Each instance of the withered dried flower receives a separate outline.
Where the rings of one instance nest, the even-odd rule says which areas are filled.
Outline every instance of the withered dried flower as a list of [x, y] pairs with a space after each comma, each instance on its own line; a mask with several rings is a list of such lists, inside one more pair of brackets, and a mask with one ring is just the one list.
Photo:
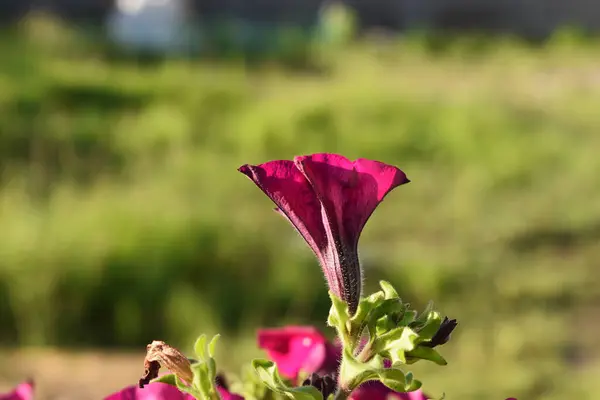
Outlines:
[[144, 374], [139, 381], [139, 387], [142, 388], [152, 380], [158, 377], [158, 373], [161, 367], [165, 368], [188, 384], [191, 384], [193, 380], [193, 373], [191, 369], [191, 364], [188, 358], [177, 349], [169, 345], [162, 341], [154, 341], [147, 346], [147, 354], [144, 361]]

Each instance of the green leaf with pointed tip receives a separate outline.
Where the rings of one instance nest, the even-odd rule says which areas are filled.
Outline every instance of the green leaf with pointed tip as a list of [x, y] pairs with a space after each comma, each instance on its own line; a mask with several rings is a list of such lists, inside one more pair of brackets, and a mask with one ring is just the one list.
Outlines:
[[421, 388], [422, 386], [422, 382], [418, 380], [414, 379], [410, 382], [410, 384], [407, 388], [407, 392], [410, 392], [415, 391]]
[[177, 386], [177, 382], [176, 382], [178, 379], [175, 374], [166, 374], [156, 378], [151, 381], [152, 383], [156, 383], [155, 382], [168, 384], [172, 386]]
[[406, 386], [406, 382], [404, 373], [398, 369], [394, 369], [390, 368], [379, 373], [379, 380], [386, 386], [395, 391], [400, 392], [405, 392]]
[[251, 364], [249, 363], [242, 366], [240, 379], [231, 383], [230, 384], [234, 392], [240, 393], [245, 400], [274, 400], [275, 393], [268, 388], [262, 381]]
[[191, 387], [188, 386], [179, 379], [175, 379], [176, 386], [179, 391], [186, 393], [192, 396], [196, 399], [201, 400], [205, 399], [205, 398], [201, 392], [195, 388]]
[[379, 282], [382, 289], [385, 295], [385, 299], [399, 298], [398, 294], [394, 288], [389, 282], [383, 280]]
[[401, 369], [397, 368], [384, 368], [382, 357], [376, 356], [374, 359], [367, 363], [358, 362], [347, 350], [344, 350], [340, 372], [340, 380], [341, 386], [349, 390], [352, 390], [364, 383], [368, 381], [380, 381], [395, 391], [402, 392], [412, 391], [421, 386], [421, 382], [413, 379], [412, 373], [405, 375]]
[[374, 346], [376, 352], [385, 351], [396, 351], [400, 350], [405, 351], [409, 351], [415, 348], [415, 341], [420, 336], [408, 327], [400, 327], [389, 331], [376, 339]]
[[384, 300], [384, 294], [381, 290], [360, 300], [356, 313], [350, 318], [350, 323], [349, 336], [355, 339], [359, 336], [372, 318], [371, 316], [374, 310], [378, 308], [380, 303]]
[[271, 361], [262, 359], [256, 359], [251, 363], [257, 374], [265, 385], [270, 389], [277, 393], [280, 393], [293, 400], [324, 400], [322, 395], [314, 386], [291, 387], [287, 386], [279, 374], [275, 363]]
[[220, 334], [216, 334], [211, 340], [209, 344], [208, 345], [208, 353], [209, 357], [214, 357], [216, 346], [217, 343], [220, 338]]
[[384, 334], [390, 330], [395, 328], [395, 324], [389, 316], [382, 316], [376, 323], [375, 328], [373, 333], [370, 332], [371, 336], [373, 337], [377, 337]]
[[[367, 325], [370, 335], [373, 337], [382, 333], [396, 326], [394, 319], [402, 317], [405, 312], [405, 308], [400, 299], [393, 298], [395, 299], [385, 299], [373, 309], [368, 317]], [[379, 321], [384, 317], [388, 318], [389, 322]], [[390, 328], [384, 330], [384, 324]]]
[[418, 331], [424, 326], [426, 325], [430, 317], [430, 313], [433, 312], [433, 301], [429, 301], [428, 304], [425, 309], [410, 325], [411, 328]]
[[209, 374], [208, 367], [207, 363], [199, 363], [192, 366], [192, 371], [194, 376], [193, 383], [193, 387], [201, 392], [205, 394], [213, 393], [215, 391], [212, 377]]
[[416, 315], [417, 317], [417, 312], [413, 310], [407, 310], [402, 317], [403, 318], [399, 321], [398, 326], [408, 326], [415, 321]]
[[[327, 322], [329, 326], [333, 327], [337, 330], [339, 338], [342, 342], [343, 346], [350, 346], [355, 338], [350, 337], [350, 332], [351, 328], [349, 311], [346, 303], [331, 292], [329, 293], [332, 303], [332, 307], [331, 307]], [[360, 332], [355, 333], [360, 335]]]
[[403, 371], [399, 369], [395, 368], [390, 368], [379, 371], [379, 380], [385, 385], [391, 389], [398, 392], [410, 392], [418, 389], [423, 385], [419, 380], [414, 380], [410, 372], [405, 375]]
[[345, 389], [352, 390], [357, 387], [362, 383], [376, 378], [377, 376], [376, 371], [384, 368], [383, 357], [377, 355], [367, 362], [360, 362], [354, 358], [347, 347], [343, 351], [339, 376], [340, 386]]
[[375, 307], [385, 298], [382, 292], [377, 292], [367, 297], [361, 299], [357, 308], [356, 312], [350, 319], [353, 324], [362, 324], [373, 309]]
[[349, 313], [347, 304], [333, 293], [329, 291], [329, 295], [332, 302], [332, 307], [331, 307], [328, 319], [328, 324], [333, 327], [336, 327], [340, 325], [345, 325], [350, 317], [348, 315]]
[[207, 338], [205, 334], [201, 334], [197, 339], [194, 345], [194, 351], [196, 355], [200, 361], [204, 361], [206, 358], [206, 344]]
[[428, 360], [433, 362], [439, 365], [443, 366], [447, 365], [447, 362], [435, 349], [427, 347], [419, 346], [410, 351], [406, 352], [407, 362], [408, 364], [412, 364], [420, 360]]

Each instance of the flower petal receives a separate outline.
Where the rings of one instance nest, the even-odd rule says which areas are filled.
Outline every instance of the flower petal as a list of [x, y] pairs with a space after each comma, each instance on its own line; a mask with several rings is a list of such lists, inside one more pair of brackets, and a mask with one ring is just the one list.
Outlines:
[[320, 372], [332, 372], [336, 370], [339, 362], [339, 352], [315, 327], [290, 326], [282, 328], [262, 329], [258, 331], [258, 346], [267, 351], [268, 356], [277, 364], [280, 374], [290, 379], [296, 379], [300, 371], [307, 373]]
[[349, 400], [428, 400], [421, 390], [405, 393], [398, 393], [389, 388], [382, 383], [377, 381], [369, 381], [362, 385], [351, 393]]
[[164, 383], [155, 382], [146, 385], [142, 388], [135, 386], [130, 386], [105, 398], [104, 400], [195, 400], [192, 396], [180, 391], [175, 387]]
[[[309, 245], [322, 265], [324, 263], [322, 250], [328, 246], [327, 238], [321, 217], [321, 206], [311, 186], [302, 173], [298, 170], [293, 162], [288, 160], [277, 160], [258, 165], [242, 165], [239, 170], [254, 182], [277, 206], [276, 210], [287, 218]], [[330, 278], [324, 268], [328, 283]]]
[[0, 394], [0, 400], [33, 400], [34, 385], [33, 381], [29, 380], [18, 385], [12, 392], [5, 394]]
[[328, 215], [343, 240], [350, 246], [356, 246], [361, 233], [367, 221], [377, 206], [391, 190], [403, 184], [410, 182], [403, 171], [393, 166], [381, 162], [365, 159], [359, 159], [352, 161], [340, 155], [334, 154], [323, 153], [296, 157], [295, 162], [312, 186], [319, 200], [324, 206]]

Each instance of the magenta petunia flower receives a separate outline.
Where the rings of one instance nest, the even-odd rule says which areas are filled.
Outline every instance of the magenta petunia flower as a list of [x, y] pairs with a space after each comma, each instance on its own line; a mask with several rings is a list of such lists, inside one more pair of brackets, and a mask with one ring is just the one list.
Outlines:
[[303, 237], [318, 258], [331, 291], [347, 303], [352, 314], [356, 311], [362, 288], [362, 271], [358, 257], [358, 240], [367, 221], [377, 206], [391, 190], [398, 186], [409, 182], [404, 172], [393, 166], [376, 161], [365, 159], [350, 160], [340, 155], [324, 153], [295, 157], [293, 161], [285, 160], [272, 161], [259, 165], [244, 165], [238, 169], [250, 178], [277, 206], [280, 213], [286, 217]]
[[341, 355], [340, 349], [331, 343], [314, 327], [304, 326], [289, 326], [281, 328], [263, 329], [258, 331], [258, 344], [259, 348], [266, 350], [268, 355], [277, 365], [282, 376], [295, 381], [301, 371], [309, 374], [314, 372], [325, 373], [334, 373], [337, 369]]
[[[180, 391], [175, 387], [167, 384], [155, 382], [157, 383], [146, 384], [143, 389], [138, 386], [130, 386], [105, 398], [104, 400], [196, 400], [193, 396]], [[244, 400], [243, 396], [231, 393], [223, 387], [217, 386], [217, 390], [222, 400]]]
[[421, 390], [417, 390], [412, 392], [402, 393], [398, 393], [387, 387], [383, 383], [376, 381], [367, 382], [356, 389], [350, 394], [349, 400], [428, 400]]
[[12, 392], [4, 394], [0, 394], [0, 400], [33, 400], [34, 385], [33, 381], [26, 381], [16, 386]]
[[148, 384], [141, 388], [137, 385], [128, 387], [105, 398], [104, 400], [196, 400], [191, 396], [180, 391], [175, 387], [168, 384], [155, 382]]

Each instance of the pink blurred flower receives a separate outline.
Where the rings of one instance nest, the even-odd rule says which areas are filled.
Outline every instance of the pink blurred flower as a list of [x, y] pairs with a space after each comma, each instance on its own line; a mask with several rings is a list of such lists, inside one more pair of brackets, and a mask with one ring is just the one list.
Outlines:
[[180, 391], [175, 387], [168, 384], [155, 382], [148, 384], [141, 388], [138, 386], [130, 386], [105, 398], [104, 400], [196, 400], [191, 396]]
[[262, 329], [258, 331], [258, 346], [266, 351], [271, 360], [275, 362], [281, 375], [295, 381], [301, 371], [308, 373], [318, 372], [323, 373], [332, 373], [336, 371], [341, 357], [340, 349], [329, 342], [316, 328], [308, 326], [287, 326], [282, 328]]
[[350, 160], [340, 155], [324, 153], [295, 157], [293, 161], [287, 160], [272, 161], [259, 165], [242, 165], [239, 170], [251, 179], [278, 207], [278, 211], [288, 219], [306, 241], [315, 254], [322, 268], [330, 290], [349, 305], [350, 314], [356, 311], [362, 288], [362, 271], [358, 257], [358, 240], [366, 222], [377, 206], [391, 190], [398, 186], [409, 182], [404, 172], [393, 166], [366, 159]]
[[0, 400], [33, 400], [34, 385], [33, 381], [27, 381], [22, 383], [15, 387], [15, 388], [12, 392], [5, 394], [0, 394]]
[[221, 387], [217, 387], [217, 390], [222, 400], [244, 400], [244, 397], [240, 396], [240, 395], [229, 392], [227, 389]]

